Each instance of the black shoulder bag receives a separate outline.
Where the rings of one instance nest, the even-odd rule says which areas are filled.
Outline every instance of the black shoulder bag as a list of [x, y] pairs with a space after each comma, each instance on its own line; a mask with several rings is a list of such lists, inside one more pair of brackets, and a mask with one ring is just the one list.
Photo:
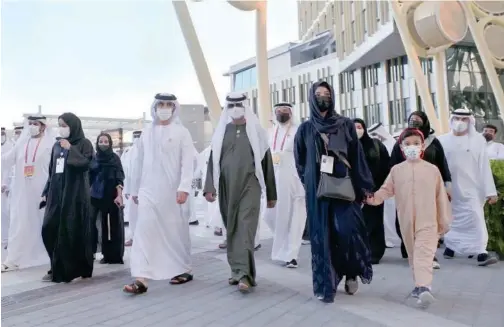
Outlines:
[[[347, 167], [347, 171], [345, 177], [340, 178], [332, 176], [329, 174], [321, 172], [320, 180], [317, 191], [317, 198], [324, 198], [342, 200], [351, 202], [355, 201], [355, 193], [351, 178], [348, 173], [351, 168], [351, 166], [347, 159], [342, 156], [338, 151], [334, 151], [338, 160], [342, 162]], [[323, 141], [326, 154], [329, 157], [328, 151], [329, 137], [325, 134], [321, 133], [317, 130]], [[313, 126], [317, 129], [315, 125]]]

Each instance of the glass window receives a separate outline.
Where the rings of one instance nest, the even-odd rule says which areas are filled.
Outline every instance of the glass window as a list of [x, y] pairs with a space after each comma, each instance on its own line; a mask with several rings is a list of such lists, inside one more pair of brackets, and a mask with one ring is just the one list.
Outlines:
[[403, 110], [403, 114], [402, 112], [403, 117], [402, 121], [407, 124], [407, 120], [412, 111], [411, 112], [410, 99], [408, 98], [404, 98], [403, 100], [402, 98], [403, 105], [402, 103]]
[[367, 86], [367, 70], [369, 69], [365, 68], [363, 68], [361, 69], [361, 73], [362, 89], [367, 88], [368, 84]]
[[292, 94], [291, 103], [294, 104], [296, 103], [296, 89], [294, 85], [292, 88]]
[[355, 21], [352, 21], [351, 24], [351, 31], [352, 43], [355, 43], [356, 41], [356, 36]]
[[366, 13], [366, 9], [363, 9], [362, 14], [362, 19], [364, 27], [364, 34], [367, 34], [367, 30], [368, 26], [367, 27], [368, 22], [367, 24]]
[[255, 66], [251, 68], [251, 80], [250, 78], [251, 87], [256, 87], [257, 85], [257, 69]]
[[236, 73], [234, 77], [234, 91], [238, 91], [243, 89], [242, 85], [243, 75], [240, 73]]
[[394, 101], [389, 101], [389, 120], [391, 125], [397, 124], [394, 116]]

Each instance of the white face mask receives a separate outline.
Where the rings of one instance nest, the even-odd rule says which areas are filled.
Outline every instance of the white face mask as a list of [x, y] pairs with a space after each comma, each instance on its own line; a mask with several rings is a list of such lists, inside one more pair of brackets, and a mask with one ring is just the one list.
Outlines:
[[29, 131], [31, 136], [37, 136], [40, 132], [40, 126], [34, 125], [30, 125], [29, 127]]
[[2, 144], [6, 142], [6, 135], [1, 135], [1, 142]]
[[20, 134], [14, 134], [13, 139], [15, 140], [13, 141], [17, 141], [20, 137]]
[[59, 134], [61, 138], [68, 138], [70, 135], [70, 128], [68, 127], [59, 127]]
[[460, 133], [465, 132], [468, 128], [468, 123], [463, 121], [457, 120], [459, 121], [455, 121], [451, 124], [453, 125], [452, 127], [454, 131]]
[[415, 145], [411, 145], [409, 146], [403, 146], [402, 149], [405, 156], [407, 160], [414, 160], [419, 159], [422, 151], [422, 147], [420, 146]]
[[173, 110], [171, 109], [167, 109], [163, 108], [161, 109], [157, 109], [156, 113], [158, 118], [162, 121], [166, 121], [170, 119], [171, 118], [173, 114]]
[[228, 115], [233, 119], [239, 119], [244, 117], [245, 115], [245, 108], [241, 107], [232, 107], [234, 108], [228, 109]]
[[364, 129], [357, 129], [356, 132], [359, 139], [364, 135]]

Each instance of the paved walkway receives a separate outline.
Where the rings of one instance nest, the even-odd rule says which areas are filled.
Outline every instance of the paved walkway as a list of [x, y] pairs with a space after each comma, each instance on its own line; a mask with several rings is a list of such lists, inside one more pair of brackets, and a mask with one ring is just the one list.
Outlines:
[[121, 291], [122, 286], [130, 281], [127, 265], [103, 266], [96, 264], [95, 276], [90, 280], [81, 280], [68, 284], [47, 284], [39, 281], [48, 267], [40, 267], [2, 274], [2, 326], [8, 327], [49, 326], [54, 327], [111, 326], [210, 327], [311, 326], [366, 327], [383, 326], [404, 327], [409, 325], [417, 327], [464, 327], [468, 326], [487, 327], [504, 326], [504, 263], [488, 268], [477, 267], [474, 260], [465, 259], [441, 260], [442, 270], [435, 272], [434, 293], [438, 300], [427, 310], [419, 310], [405, 297], [413, 287], [410, 270], [397, 249], [389, 249], [382, 263], [375, 267], [375, 275], [372, 285], [363, 285], [355, 296], [348, 296], [340, 289], [334, 304], [324, 304], [312, 297], [309, 246], [302, 246], [299, 269], [288, 269], [270, 261], [271, 239], [263, 240], [263, 247], [256, 254], [259, 285], [252, 293], [244, 296], [226, 283], [229, 274], [224, 252], [215, 249], [220, 239], [211, 235], [211, 231], [201, 227], [192, 228], [193, 244], [194, 281], [185, 285], [171, 286], [166, 282], [151, 282], [148, 293], [137, 297], [128, 296]]

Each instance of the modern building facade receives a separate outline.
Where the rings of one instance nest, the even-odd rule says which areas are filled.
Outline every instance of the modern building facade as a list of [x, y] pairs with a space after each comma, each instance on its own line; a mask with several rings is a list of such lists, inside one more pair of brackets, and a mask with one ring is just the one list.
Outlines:
[[[298, 118], [304, 120], [309, 116], [308, 91], [314, 82], [324, 80], [333, 86], [337, 95], [337, 111], [345, 116], [362, 118], [369, 124], [380, 122], [387, 126], [392, 133], [403, 128], [410, 113], [423, 107], [407, 56], [388, 1], [298, 1], [299, 41], [286, 44], [269, 51], [269, 74], [271, 103], [286, 101], [293, 103]], [[487, 122], [503, 127], [495, 98], [491, 88], [480, 56], [469, 32], [465, 39], [445, 51], [446, 62], [438, 62], [432, 58], [421, 60], [422, 70], [427, 79], [436, 112], [438, 116], [437, 105], [436, 83], [444, 83], [442, 99], [447, 99], [447, 108], [466, 107], [474, 111], [479, 125]], [[231, 90], [242, 91], [248, 94], [253, 108], [257, 111], [257, 99], [255, 57], [229, 67]], [[446, 77], [441, 80], [436, 78], [436, 72], [440, 69], [446, 71]], [[504, 88], [504, 70], [498, 70], [501, 84]]]

